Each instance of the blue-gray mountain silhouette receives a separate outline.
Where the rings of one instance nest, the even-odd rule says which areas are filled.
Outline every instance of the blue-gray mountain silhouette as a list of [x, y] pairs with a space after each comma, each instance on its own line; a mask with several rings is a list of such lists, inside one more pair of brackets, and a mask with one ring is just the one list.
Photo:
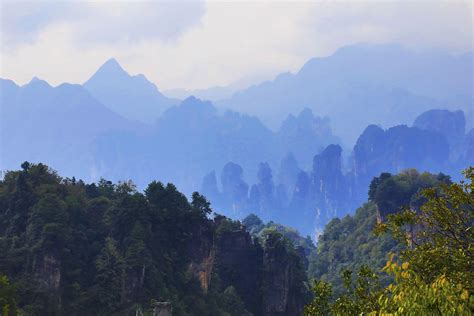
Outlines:
[[[9, 80], [0, 80], [0, 106], [2, 115], [0, 125], [0, 170], [15, 169], [25, 160], [46, 163], [66, 176], [75, 176], [94, 182], [102, 176], [114, 181], [133, 179], [140, 189], [153, 180], [175, 183], [187, 195], [201, 187], [220, 212], [240, 217], [254, 212], [266, 219], [290, 223], [307, 233], [333, 216], [342, 216], [366, 200], [366, 189], [372, 178], [382, 172], [398, 172], [408, 167], [454, 175], [474, 161], [474, 131], [470, 113], [442, 109], [455, 103], [460, 108], [471, 110], [472, 90], [467, 87], [473, 80], [466, 73], [472, 65], [472, 53], [455, 57], [435, 53], [417, 54], [392, 46], [354, 46], [339, 51], [331, 57], [310, 60], [297, 74], [287, 74], [239, 93], [219, 106], [228, 105], [246, 112], [259, 113], [264, 120], [277, 122], [271, 130], [257, 117], [233, 111], [224, 111], [211, 103], [191, 97], [178, 104], [162, 95], [144, 76], [129, 76], [113, 58], [104, 64], [84, 86], [67, 84], [53, 87], [37, 77], [22, 87]], [[291, 222], [302, 217], [305, 222]], [[347, 143], [341, 145], [341, 134]], [[352, 139], [356, 146], [348, 146]]]
[[331, 56], [311, 59], [295, 74], [289, 73], [281, 74], [274, 79], [236, 93], [230, 99], [218, 102], [219, 106], [258, 116], [264, 123], [273, 128], [277, 128], [279, 123], [291, 112], [297, 112], [306, 107], [311, 108], [316, 115], [330, 117], [335, 134], [342, 138], [346, 144], [351, 146], [366, 126], [370, 124], [378, 124], [386, 128], [399, 124], [410, 124], [416, 116], [427, 110], [434, 108], [464, 109], [467, 116], [472, 121], [473, 101], [473, 53], [456, 56], [434, 52], [420, 53], [411, 52], [397, 45], [370, 45], [361, 44], [341, 48]]
[[98, 100], [110, 109], [126, 118], [146, 123], [153, 124], [166, 109], [179, 101], [165, 97], [157, 88], [156, 85], [152, 83], [142, 74], [131, 76], [122, 68], [116, 60], [112, 58], [105, 62], [96, 72], [91, 78], [84, 83], [84, 87]]
[[43, 162], [53, 166], [68, 175], [74, 175], [88, 179], [94, 174], [94, 168], [90, 145], [99, 134], [112, 130], [138, 130], [143, 129], [140, 125], [124, 118], [109, 109], [96, 100], [81, 85], [63, 84], [53, 88], [45, 81], [35, 78], [27, 84], [22, 86], [16, 85], [13, 81], [0, 79], [0, 106], [2, 114], [2, 118], [0, 126], [2, 139], [1, 146], [1, 163], [0, 170], [15, 169], [20, 161]]

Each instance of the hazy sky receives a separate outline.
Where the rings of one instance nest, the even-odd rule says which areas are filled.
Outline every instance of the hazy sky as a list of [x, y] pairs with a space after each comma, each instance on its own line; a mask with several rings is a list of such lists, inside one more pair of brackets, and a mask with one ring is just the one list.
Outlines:
[[130, 74], [143, 73], [161, 89], [182, 88], [203, 88], [216, 85], [224, 85], [246, 78], [260, 78], [287, 71], [296, 71], [311, 57], [328, 55], [341, 46], [359, 42], [397, 42], [416, 50], [435, 49], [457, 53], [473, 50], [473, 21], [474, 7], [471, 1], [396, 1], [315, 1], [284, 2], [276, 1], [245, 2], [241, 1], [223, 2], [103, 1], [88, 2], [78, 1], [21, 1], [1, 0], [1, 49], [0, 76], [22, 84], [37, 76], [53, 84], [64, 82], [83, 83], [108, 58], [115, 57]]

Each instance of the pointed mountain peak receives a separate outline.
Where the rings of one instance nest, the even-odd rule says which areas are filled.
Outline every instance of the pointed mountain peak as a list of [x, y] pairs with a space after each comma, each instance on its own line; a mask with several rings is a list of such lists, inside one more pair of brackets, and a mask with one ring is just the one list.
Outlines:
[[181, 103], [186, 104], [199, 103], [203, 102], [203, 101], [197, 98], [193, 95], [192, 95], [188, 97]]
[[41, 79], [35, 76], [30, 80], [30, 82], [26, 84], [27, 86], [34, 85], [50, 86], [49, 83], [44, 80]]
[[109, 59], [104, 63], [102, 67], [110, 67], [121, 68], [120, 64], [118, 62], [115, 58], [111, 58]]
[[175, 113], [206, 113], [211, 115], [216, 113], [216, 109], [210, 101], [203, 101], [193, 96], [190, 96], [184, 100], [177, 106], [171, 107], [165, 112], [168, 114], [175, 115]]
[[90, 79], [83, 84], [87, 87], [85, 88], [90, 88], [97, 85], [111, 85], [109, 86], [117, 85], [118, 82], [123, 82], [127, 81], [131, 77], [121, 66], [115, 58], [110, 58], [101, 66], [99, 68]]
[[189, 97], [182, 101], [180, 106], [184, 108], [202, 108], [213, 109], [214, 111], [214, 107], [210, 101], [202, 100], [193, 96], [189, 96]]
[[108, 74], [118, 74], [116, 73], [126, 74], [128, 77], [128, 74], [121, 66], [115, 58], [110, 58], [100, 67], [96, 73], [96, 74], [100, 72], [104, 72]]
[[34, 76], [30, 81], [29, 83], [42, 82], [43, 82], [45, 81], [41, 79], [36, 76]]

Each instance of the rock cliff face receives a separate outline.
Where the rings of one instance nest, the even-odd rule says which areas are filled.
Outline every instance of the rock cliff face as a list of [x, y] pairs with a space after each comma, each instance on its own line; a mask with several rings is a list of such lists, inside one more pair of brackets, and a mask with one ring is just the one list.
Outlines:
[[341, 141], [332, 134], [329, 119], [316, 116], [315, 117], [310, 109], [306, 108], [296, 116], [290, 114], [282, 123], [277, 135], [280, 143], [282, 144], [285, 149], [293, 153], [298, 161], [304, 166], [311, 166], [311, 158], [329, 144], [334, 143], [338, 143]]
[[243, 229], [233, 229], [231, 230], [220, 231], [216, 237], [216, 242], [215, 246], [216, 252], [216, 269], [224, 288], [233, 286], [243, 301], [250, 312], [255, 315], [261, 315], [262, 292], [261, 281], [261, 275], [263, 263], [262, 256], [262, 249], [259, 244], [252, 240], [249, 234]]
[[208, 225], [195, 227], [192, 233], [193, 237], [188, 245], [188, 249], [187, 252], [190, 259], [189, 270], [199, 282], [204, 292], [206, 293], [210, 285], [215, 259], [215, 248], [213, 243], [214, 237], [214, 230], [212, 222], [207, 222]]
[[192, 261], [189, 266], [190, 272], [199, 280], [203, 290], [207, 291], [212, 282], [220, 282], [223, 288], [233, 287], [247, 309], [252, 315], [279, 316], [289, 316], [301, 314], [307, 298], [307, 292], [303, 285], [306, 280], [303, 260], [296, 250], [288, 247], [281, 235], [267, 234], [262, 246], [257, 239], [253, 239], [239, 222], [233, 222], [221, 216], [217, 216], [208, 230], [195, 231], [196, 237], [189, 247], [189, 251]]
[[278, 236], [266, 236], [263, 258], [263, 315], [268, 316], [300, 315], [304, 307], [305, 299], [307, 295], [301, 286], [306, 277], [303, 272], [303, 264], [296, 253], [290, 253], [284, 245], [284, 241]]
[[203, 194], [208, 197], [214, 197], [214, 199], [213, 203], [220, 203], [219, 194], [219, 190], [218, 188], [216, 175], [215, 171], [213, 171], [209, 173], [203, 178], [201, 190], [202, 194]]
[[375, 125], [369, 125], [359, 137], [353, 150], [354, 163], [353, 166], [353, 173], [356, 178], [364, 178], [371, 172], [380, 173], [379, 159], [383, 154], [384, 150], [383, 149], [385, 134], [383, 129]]
[[40, 285], [46, 294], [46, 298], [51, 306], [51, 312], [56, 312], [60, 308], [61, 304], [61, 261], [57, 259], [56, 255], [46, 254], [37, 263], [35, 268], [35, 272], [37, 281]]
[[297, 315], [306, 301], [301, 293], [305, 293], [305, 271], [295, 248], [299, 243], [276, 229], [267, 231], [265, 235], [250, 235], [242, 224], [213, 213], [205, 197], [196, 192], [190, 201], [171, 184], [151, 182], [143, 194], [134, 190], [129, 182], [117, 184], [104, 180], [97, 184], [89, 184], [73, 179], [61, 178], [45, 165], [25, 162], [19, 171], [10, 171], [0, 183], [0, 269], [18, 290], [18, 307], [32, 315], [126, 315], [144, 312], [159, 315], [170, 315], [169, 304], [161, 304], [164, 309], [157, 309], [157, 302], [170, 303], [175, 315], [229, 315], [236, 316], [255, 315]]
[[[221, 193], [218, 188], [215, 173], [211, 173], [204, 178], [202, 189], [213, 202], [214, 206], [228, 216], [242, 218], [249, 214], [253, 213], [266, 221], [282, 222], [298, 230], [305, 235], [314, 233], [334, 217], [341, 217], [354, 210], [367, 199], [367, 189], [372, 179], [383, 172], [398, 173], [410, 168], [437, 173], [441, 172], [451, 175], [455, 181], [461, 170], [474, 163], [474, 131], [465, 134], [466, 121], [462, 111], [430, 110], [420, 115], [415, 121], [414, 126], [400, 125], [385, 129], [376, 125], [369, 125], [359, 137], [350, 155], [347, 165], [343, 165], [342, 148], [335, 144], [328, 145], [318, 153], [311, 154], [312, 166], [303, 163], [295, 153], [286, 153], [280, 164], [279, 169], [275, 169], [276, 164], [269, 161], [256, 164], [255, 180], [249, 180], [249, 169], [245, 170], [235, 163], [228, 163], [221, 172]], [[304, 111], [297, 117], [289, 117], [278, 133], [289, 136], [303, 133], [296, 138], [317, 140], [316, 135], [325, 134], [324, 130], [309, 111]], [[244, 181], [243, 173], [246, 177], [245, 181], [254, 181], [248, 184]], [[318, 132], [318, 125], [323, 129]]]
[[[398, 172], [407, 168], [411, 168], [424, 169], [428, 167], [435, 168], [441, 168], [448, 162], [449, 150], [449, 145], [444, 137], [439, 133], [420, 129], [403, 125], [399, 125], [386, 130], [381, 133], [373, 128], [367, 128], [357, 143], [354, 149], [354, 158], [356, 174], [361, 175], [373, 173], [377, 174], [382, 171]], [[368, 156], [373, 156], [375, 160], [367, 159]], [[373, 133], [377, 135], [369, 135]]]
[[421, 129], [437, 133], [445, 137], [450, 146], [450, 162], [455, 166], [454, 174], [458, 173], [458, 169], [462, 169], [473, 164], [472, 145], [473, 132], [472, 130], [466, 134], [466, 119], [463, 111], [434, 110], [430, 110], [417, 117], [414, 123], [414, 126]]
[[61, 279], [61, 271], [60, 273], [61, 264], [59, 260], [57, 260], [55, 256], [49, 255], [45, 255], [43, 258], [41, 263], [37, 269], [37, 275], [44, 287], [52, 292], [55, 292], [59, 290]]
[[441, 110], [435, 109], [423, 113], [415, 119], [413, 126], [423, 130], [427, 130], [439, 133], [446, 137], [448, 142], [456, 141], [463, 138], [465, 133], [465, 128], [466, 122], [465, 117], [463, 111], [455, 111]]
[[320, 154], [315, 156], [313, 161], [312, 182], [312, 192], [319, 215], [329, 220], [334, 217], [341, 214], [347, 200], [348, 188], [345, 177], [342, 173], [342, 157], [341, 159], [342, 148], [338, 145], [330, 145]]
[[386, 130], [370, 125], [358, 139], [353, 151], [353, 169], [352, 174], [354, 195], [358, 205], [367, 197], [366, 189], [373, 177], [378, 175], [382, 172], [388, 172], [397, 173], [403, 170], [411, 168], [422, 170], [433, 170], [438, 172], [445, 170], [449, 160], [449, 145], [444, 136], [437, 132], [422, 130], [416, 127], [410, 127], [403, 125], [396, 126]]
[[172, 306], [170, 302], [157, 302], [154, 307], [153, 310], [153, 316], [172, 316]]
[[223, 200], [228, 203], [224, 203], [225, 207], [233, 213], [233, 215], [238, 215], [242, 210], [243, 205], [247, 197], [248, 191], [248, 184], [244, 182], [243, 177], [243, 170], [241, 166], [235, 163], [229, 162], [224, 167], [221, 174], [222, 192]]
[[284, 186], [285, 191], [285, 195], [289, 198], [291, 198], [293, 194], [293, 190], [295, 187], [298, 177], [298, 175], [301, 171], [297, 161], [292, 153], [288, 153], [282, 160], [280, 164], [278, 175], [278, 182]]

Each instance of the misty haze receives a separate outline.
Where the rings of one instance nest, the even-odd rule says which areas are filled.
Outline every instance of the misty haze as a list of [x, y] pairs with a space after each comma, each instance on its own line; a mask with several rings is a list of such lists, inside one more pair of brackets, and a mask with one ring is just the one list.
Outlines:
[[252, 315], [256, 316], [331, 315], [471, 315], [474, 311], [474, 192], [474, 63], [473, 8], [472, 2], [274, 2], [74, 2], [20, 2], [1, 0], [0, 121], [0, 315]]

